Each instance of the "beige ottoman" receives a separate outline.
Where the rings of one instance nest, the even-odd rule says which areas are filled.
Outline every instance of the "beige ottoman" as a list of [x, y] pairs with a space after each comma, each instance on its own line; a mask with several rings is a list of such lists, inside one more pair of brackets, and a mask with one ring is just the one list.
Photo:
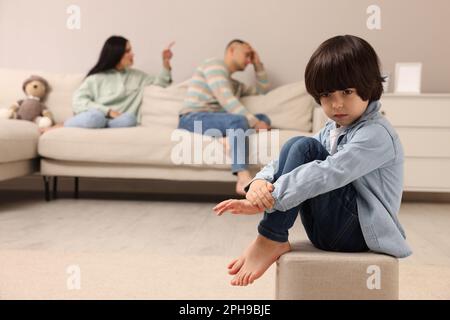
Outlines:
[[292, 251], [280, 257], [277, 263], [276, 286], [276, 299], [283, 300], [334, 300], [343, 299], [347, 300], [360, 299], [376, 299], [397, 300], [399, 296], [399, 273], [398, 260], [392, 256], [372, 253], [346, 253], [328, 252], [317, 249], [309, 242], [292, 243]]

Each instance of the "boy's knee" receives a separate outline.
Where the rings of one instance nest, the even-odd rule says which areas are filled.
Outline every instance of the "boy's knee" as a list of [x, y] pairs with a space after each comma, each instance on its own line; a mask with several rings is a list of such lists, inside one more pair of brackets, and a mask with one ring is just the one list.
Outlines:
[[297, 141], [301, 140], [306, 137], [300, 136], [296, 136], [291, 138], [284, 144], [287, 146], [291, 146], [297, 142]]
[[320, 142], [313, 138], [309, 137], [299, 137], [301, 138], [296, 141], [296, 145], [303, 146], [311, 147], [315, 147], [319, 145], [321, 146]]
[[299, 142], [309, 146], [322, 146], [320, 142], [314, 138], [310, 137], [301, 137], [303, 138]]
[[324, 147], [322, 145], [319, 141], [311, 137], [302, 137], [294, 143], [294, 147], [299, 150], [312, 152], [320, 154], [323, 150], [324, 152]]
[[308, 137], [302, 136], [291, 137], [285, 144], [285, 147], [287, 147], [290, 149], [293, 147], [300, 148], [300, 147], [304, 148], [305, 147], [309, 147], [313, 146], [317, 143], [320, 144], [316, 139]]

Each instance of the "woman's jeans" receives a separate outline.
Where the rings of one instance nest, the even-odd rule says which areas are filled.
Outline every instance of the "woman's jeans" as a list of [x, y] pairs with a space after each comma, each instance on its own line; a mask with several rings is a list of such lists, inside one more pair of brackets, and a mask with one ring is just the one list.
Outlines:
[[[293, 225], [299, 213], [308, 237], [315, 247], [328, 251], [355, 252], [368, 251], [361, 229], [358, 217], [358, 211], [356, 199], [357, 192], [351, 183], [343, 187], [312, 198], [285, 212], [276, 211], [272, 213], [265, 213], [257, 231], [263, 236], [274, 241], [281, 242], [288, 242], [288, 231]], [[302, 165], [317, 160], [325, 160], [329, 155], [326, 149], [316, 139], [305, 137], [294, 137], [284, 145], [280, 154], [278, 171], [275, 175], [275, 180]]]
[[71, 118], [64, 123], [64, 127], [83, 128], [89, 129], [108, 128], [119, 128], [134, 127], [137, 125], [137, 121], [136, 117], [132, 114], [128, 113], [124, 113], [118, 117], [114, 119], [110, 119], [106, 117], [104, 113], [98, 110], [94, 109], [89, 110], [81, 113]]
[[[237, 174], [238, 172], [248, 170], [248, 134], [245, 132], [250, 129], [247, 118], [245, 116], [218, 112], [194, 112], [180, 116], [179, 124], [178, 128], [205, 135], [208, 135], [216, 137], [222, 137], [229, 136], [232, 164], [232, 170], [233, 174]], [[270, 119], [265, 114], [257, 114], [256, 117], [261, 121], [265, 121], [269, 126], [271, 123]], [[227, 130], [233, 130], [233, 135], [227, 135]], [[197, 121], [197, 126], [195, 125]]]

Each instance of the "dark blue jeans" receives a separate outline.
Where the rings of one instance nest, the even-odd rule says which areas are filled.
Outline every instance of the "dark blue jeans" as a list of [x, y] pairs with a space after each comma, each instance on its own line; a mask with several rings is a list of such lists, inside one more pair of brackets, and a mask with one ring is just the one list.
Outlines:
[[[246, 116], [227, 113], [217, 112], [194, 112], [180, 116], [179, 124], [178, 128], [187, 130], [195, 133], [195, 121], [201, 123], [201, 132], [196, 132], [200, 134], [205, 134], [217, 137], [223, 137], [227, 136], [227, 130], [235, 130], [236, 134], [232, 135], [229, 140], [230, 144], [232, 164], [232, 171], [234, 175], [241, 171], [248, 170], [248, 135], [246, 135], [246, 131], [250, 128]], [[270, 119], [265, 114], [257, 114], [256, 117], [261, 121], [265, 121], [269, 126], [271, 123]], [[215, 134], [210, 130], [215, 129]]]
[[[315, 247], [328, 251], [353, 252], [361, 252], [369, 250], [365, 242], [360, 226], [356, 198], [357, 192], [351, 183], [343, 187], [315, 197], [304, 202], [298, 206], [285, 212], [276, 211], [270, 214], [266, 213], [258, 228], [259, 233], [263, 236], [277, 242], [288, 242], [288, 231], [293, 225], [299, 213], [308, 237]], [[295, 137], [287, 142], [283, 147], [279, 159], [279, 167], [274, 180], [304, 164], [317, 160], [325, 160], [329, 155], [326, 149], [316, 139], [305, 137]]]

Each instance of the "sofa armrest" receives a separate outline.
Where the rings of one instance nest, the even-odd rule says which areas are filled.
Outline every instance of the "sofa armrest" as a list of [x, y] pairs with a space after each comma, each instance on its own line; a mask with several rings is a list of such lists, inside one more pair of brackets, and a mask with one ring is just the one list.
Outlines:
[[328, 120], [329, 120], [325, 113], [324, 112], [321, 106], [317, 106], [314, 108], [313, 115], [313, 122], [312, 133], [315, 134], [319, 132], [325, 125]]

